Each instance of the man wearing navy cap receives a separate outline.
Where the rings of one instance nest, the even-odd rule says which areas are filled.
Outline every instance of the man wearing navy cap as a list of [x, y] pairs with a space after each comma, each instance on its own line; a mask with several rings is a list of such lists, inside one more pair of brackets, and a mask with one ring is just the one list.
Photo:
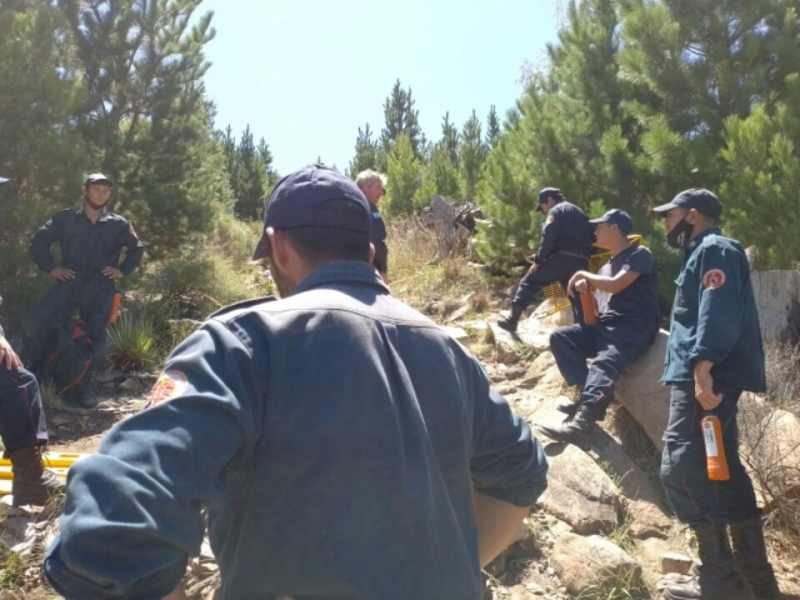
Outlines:
[[266, 258], [281, 297], [249, 300], [218, 311], [175, 349], [151, 394], [150, 407], [118, 424], [96, 453], [72, 466], [59, 536], [44, 561], [47, 577], [59, 593], [70, 598], [158, 598], [172, 591], [177, 599], [189, 556], [199, 555], [208, 513], [209, 538], [221, 572], [220, 600], [269, 599], [482, 599], [481, 568], [507, 546], [529, 508], [546, 487], [547, 459], [527, 426], [491, 388], [479, 361], [431, 321], [393, 297], [371, 263], [370, 207], [354, 182], [324, 166], [315, 164], [281, 179], [267, 201], [263, 235], [253, 257]]
[[[695, 530], [702, 565], [698, 576], [687, 583], [670, 585], [662, 593], [667, 600], [723, 599], [728, 600], [773, 600], [782, 597], [766, 552], [761, 518], [751, 480], [739, 459], [737, 413], [738, 400], [743, 390], [766, 391], [765, 362], [757, 310], [751, 281], [749, 263], [740, 242], [722, 236], [718, 223], [722, 208], [719, 198], [707, 189], [695, 188], [681, 192], [670, 202], [654, 209], [664, 220], [669, 245], [684, 252], [684, 262], [677, 282], [663, 382], [671, 385], [670, 412], [664, 442], [660, 479], [678, 518]], [[723, 447], [729, 470], [729, 480], [713, 481], [708, 478], [702, 418], [713, 413], [720, 419]]]
[[[88, 175], [81, 189], [83, 206], [63, 210], [57, 213], [35, 233], [30, 243], [29, 256], [39, 270], [58, 280], [33, 310], [20, 354], [27, 367], [41, 379], [44, 375], [46, 357], [52, 350], [57, 329], [63, 325], [66, 317], [76, 308], [92, 343], [91, 365], [80, 383], [64, 393], [63, 399], [66, 404], [80, 408], [92, 408], [97, 404], [91, 393], [91, 384], [105, 357], [106, 331], [116, 290], [116, 282], [129, 275], [140, 265], [144, 251], [144, 247], [128, 220], [106, 208], [114, 185], [112, 180], [100, 173]], [[60, 258], [57, 264], [51, 250], [54, 243], [60, 246]], [[120, 263], [122, 249], [126, 251], [124, 260]]]
[[[539, 193], [537, 210], [545, 215], [542, 231], [540, 246], [526, 275], [522, 278], [513, 300], [510, 313], [498, 321], [498, 326], [512, 333], [516, 332], [519, 320], [524, 310], [534, 302], [540, 301], [543, 288], [554, 283], [560, 283], [565, 289], [570, 278], [576, 271], [588, 269], [593, 240], [593, 229], [583, 211], [573, 204], [566, 201], [561, 191], [555, 188], [544, 188]], [[580, 301], [571, 298], [575, 323], [582, 323]]]
[[569, 417], [567, 422], [555, 425], [539, 425], [538, 429], [553, 440], [586, 446], [595, 423], [603, 419], [607, 409], [614, 397], [614, 389], [621, 373], [644, 353], [653, 343], [657, 334], [660, 309], [657, 287], [656, 265], [649, 250], [643, 246], [630, 244], [627, 236], [633, 228], [632, 220], [626, 212], [614, 208], [600, 218], [589, 222], [595, 225], [597, 244], [610, 250], [611, 258], [596, 274], [580, 270], [568, 281], [567, 292], [571, 297], [581, 293], [594, 293], [597, 303], [597, 325], [578, 324], [557, 329], [550, 335], [550, 347], [562, 375], [568, 384], [582, 386], [579, 403], [560, 407]]

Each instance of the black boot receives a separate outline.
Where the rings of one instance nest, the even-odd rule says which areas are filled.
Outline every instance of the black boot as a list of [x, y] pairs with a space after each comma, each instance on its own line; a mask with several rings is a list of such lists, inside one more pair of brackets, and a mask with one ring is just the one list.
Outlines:
[[665, 600], [755, 600], [755, 596], [742, 575], [736, 570], [733, 556], [725, 525], [695, 530], [698, 543], [698, 553], [702, 564], [699, 569], [699, 575], [686, 583], [669, 585], [662, 593]]
[[39, 446], [31, 446], [26, 448], [7, 453], [12, 465], [13, 478], [12, 483], [13, 506], [34, 505], [45, 505], [55, 496], [64, 492], [64, 485], [56, 474], [44, 468], [42, 462]]
[[512, 304], [510, 313], [509, 315], [498, 320], [497, 325], [503, 329], [515, 334], [519, 320], [524, 310], [522, 307]]
[[781, 593], [771, 565], [768, 559], [763, 532], [763, 524], [759, 521], [734, 525], [730, 525], [731, 540], [733, 545], [734, 558], [736, 566], [742, 573], [759, 600], [776, 600], [781, 598]]
[[578, 409], [573, 419], [558, 425], [549, 426], [547, 425], [537, 425], [538, 430], [551, 439], [555, 441], [571, 443], [583, 449], [588, 449], [590, 437], [594, 427], [595, 419], [589, 415], [587, 411]]
[[67, 390], [62, 394], [63, 402], [69, 407], [85, 409], [91, 409], [96, 407], [98, 403], [93, 390], [93, 384], [97, 374], [97, 369], [90, 367], [77, 385]]

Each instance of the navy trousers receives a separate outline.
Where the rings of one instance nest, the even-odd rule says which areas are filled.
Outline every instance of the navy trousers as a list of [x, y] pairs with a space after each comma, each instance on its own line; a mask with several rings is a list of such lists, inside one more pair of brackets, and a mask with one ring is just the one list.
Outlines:
[[32, 446], [46, 444], [48, 439], [40, 392], [36, 378], [28, 371], [24, 369], [16, 370], [7, 370], [4, 365], [0, 365], [0, 432], [6, 452], [10, 452]]
[[23, 343], [20, 355], [26, 366], [31, 364], [41, 366], [51, 349], [53, 341], [53, 330], [63, 325], [70, 314], [77, 309], [79, 319], [86, 323], [86, 333], [93, 343], [93, 368], [101, 367], [105, 357], [106, 347], [106, 329], [116, 289], [113, 281], [101, 275], [95, 275], [91, 277], [81, 277], [65, 282], [58, 282], [49, 290], [34, 309]]
[[[543, 299], [542, 290], [553, 283], [560, 283], [565, 292], [570, 279], [578, 270], [589, 270], [589, 259], [556, 253], [540, 264], [534, 274], [526, 273], [521, 280], [512, 303], [523, 310], [535, 302], [539, 304]], [[579, 298], [577, 294], [570, 299], [575, 323], [583, 323], [582, 312]]]
[[739, 441], [737, 420], [738, 402], [742, 390], [719, 381], [714, 380], [714, 392], [723, 396], [721, 404], [713, 411], [720, 419], [724, 448], [730, 475], [729, 481], [713, 481], [708, 478], [704, 440], [699, 421], [707, 414], [696, 400], [693, 382], [672, 383], [669, 420], [663, 439], [664, 444], [660, 474], [668, 499], [680, 521], [694, 528], [705, 528], [722, 525], [747, 523], [759, 520], [761, 515], [758, 508], [752, 482], [740, 460], [738, 450]]
[[[579, 409], [595, 420], [602, 420], [614, 396], [614, 389], [621, 373], [644, 353], [654, 342], [658, 329], [656, 319], [641, 319], [619, 323], [603, 323], [593, 326], [578, 324], [557, 329], [550, 335], [550, 347], [562, 375], [568, 384], [582, 386]], [[589, 358], [593, 360], [587, 365]]]

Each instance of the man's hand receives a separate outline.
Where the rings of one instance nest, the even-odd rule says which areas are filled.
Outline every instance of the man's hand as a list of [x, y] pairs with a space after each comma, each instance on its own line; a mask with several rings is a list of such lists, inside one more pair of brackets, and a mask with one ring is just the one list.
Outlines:
[[695, 395], [697, 400], [705, 410], [711, 410], [717, 407], [721, 403], [723, 398], [722, 394], [714, 394], [713, 389], [713, 378], [710, 373], [713, 364], [709, 361], [698, 361], [695, 367], [694, 373], [695, 387]]
[[54, 277], [60, 281], [64, 282], [75, 278], [75, 271], [73, 270], [62, 267], [57, 267], [51, 270], [49, 274]]
[[530, 275], [534, 274], [537, 270], [539, 265], [537, 263], [533, 263], [529, 268], [528, 270], [528, 274]]
[[591, 275], [585, 271], [578, 271], [570, 278], [566, 291], [569, 297], [573, 297], [576, 291], [579, 292], [586, 292], [590, 291], [590, 286], [588, 278]]
[[121, 280], [125, 275], [118, 269], [114, 267], [108, 266], [102, 269], [101, 273], [110, 279], [116, 281]]
[[14, 351], [5, 337], [0, 336], [0, 365], [4, 364], [7, 370], [19, 370], [22, 366], [22, 362]]

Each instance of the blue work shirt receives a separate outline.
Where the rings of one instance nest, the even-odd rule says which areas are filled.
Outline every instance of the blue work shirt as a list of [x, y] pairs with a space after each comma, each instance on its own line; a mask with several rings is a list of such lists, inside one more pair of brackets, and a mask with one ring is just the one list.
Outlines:
[[370, 240], [375, 249], [375, 255], [373, 261], [373, 266], [381, 273], [388, 273], [388, 248], [385, 241], [387, 236], [386, 228], [380, 212], [376, 204], [370, 203], [371, 216], [370, 229]]
[[682, 269], [676, 281], [676, 293], [673, 305], [670, 336], [662, 381], [668, 383], [694, 380], [694, 365], [700, 360], [708, 360], [714, 364], [710, 372], [714, 378], [741, 389], [762, 392], [766, 390], [765, 363], [759, 322], [751, 280], [749, 263], [740, 242], [722, 236], [719, 228], [714, 227], [706, 230], [691, 240]]
[[632, 245], [615, 256], [599, 270], [598, 274], [602, 276], [613, 277], [623, 270], [638, 273], [639, 277], [631, 284], [620, 292], [613, 294], [599, 290], [595, 292], [598, 302], [598, 310], [601, 322], [656, 319], [661, 316], [657, 282], [657, 269], [651, 253], [645, 246]]
[[[100, 217], [94, 223], [86, 216], [82, 207], [63, 210], [57, 213], [34, 234], [29, 247], [29, 256], [39, 270], [48, 273], [57, 266], [51, 251], [52, 244], [58, 243], [61, 251], [60, 266], [76, 271], [78, 276], [89, 275], [101, 276], [102, 269], [108, 266], [117, 268], [127, 277], [140, 265], [144, 251], [144, 246], [127, 219], [110, 211], [104, 209]], [[121, 251], [126, 248], [125, 260], [120, 264]]]
[[536, 263], [542, 263], [552, 255], [560, 252], [587, 258], [593, 253], [594, 229], [584, 212], [572, 203], [563, 200], [550, 208], [544, 219], [540, 246], [536, 256]]
[[209, 538], [220, 568], [223, 600], [262, 600], [289, 594], [296, 599], [478, 600], [483, 597], [472, 489], [520, 506], [532, 505], [546, 487], [547, 462], [540, 444], [500, 396], [490, 391], [488, 379], [478, 361], [430, 320], [391, 296], [371, 264], [347, 261], [321, 267], [306, 278], [290, 297], [277, 301], [253, 301], [219, 312], [176, 348], [151, 396], [153, 406], [117, 424], [103, 440], [98, 453], [76, 463], [70, 470], [60, 532], [45, 561], [46, 577], [66, 598], [158, 598], [171, 590], [183, 575], [188, 556], [198, 555], [205, 530], [201, 507], [209, 507]]

